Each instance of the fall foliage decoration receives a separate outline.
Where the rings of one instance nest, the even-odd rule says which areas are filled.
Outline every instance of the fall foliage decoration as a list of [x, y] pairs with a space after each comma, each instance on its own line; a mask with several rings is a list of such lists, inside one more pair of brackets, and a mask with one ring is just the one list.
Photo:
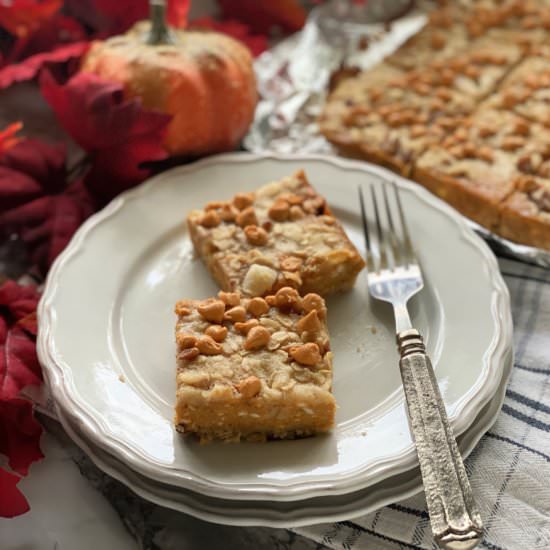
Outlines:
[[140, 22], [125, 34], [94, 43], [84, 58], [82, 68], [83, 72], [91, 72], [122, 85], [127, 96], [141, 98], [145, 109], [161, 111], [172, 116], [164, 144], [170, 154], [191, 156], [234, 149], [243, 137], [252, 121], [257, 100], [256, 84], [249, 50], [237, 41], [225, 35], [212, 31], [174, 30], [165, 26], [163, 4], [159, 3], [151, 22]]
[[[139, 22], [147, 18], [153, 0], [12, 0], [0, 4], [0, 91], [27, 82], [39, 92], [51, 108], [58, 123], [77, 146], [69, 155], [65, 143], [50, 143], [24, 135], [23, 121], [15, 121], [0, 130], [0, 245], [16, 236], [28, 259], [29, 272], [40, 279], [45, 277], [50, 267], [86, 218], [121, 192], [136, 185], [149, 176], [169, 154], [195, 155], [235, 148], [251, 121], [257, 97], [250, 56], [260, 55], [268, 47], [267, 33], [275, 29], [291, 32], [300, 29], [306, 15], [297, 0], [218, 0], [223, 19], [208, 17], [187, 21], [191, 0], [166, 0], [167, 28], [158, 7], [152, 25]], [[42, 384], [42, 375], [36, 352], [38, 290], [3, 278], [0, 272], [0, 517], [14, 517], [29, 510], [29, 504], [17, 486], [34, 462], [41, 459], [40, 440], [42, 428], [35, 418], [32, 403], [21, 393], [24, 389]], [[146, 62], [136, 71], [130, 62], [137, 57]], [[79, 71], [84, 57], [84, 71]]]
[[37, 328], [35, 312], [39, 297], [33, 286], [21, 286], [12, 281], [8, 281], [0, 286], [0, 453], [6, 457], [10, 471], [0, 468], [0, 517], [11, 517], [23, 513], [29, 509], [28, 502], [16, 486], [22, 477], [27, 475], [31, 464], [43, 457], [39, 444], [42, 428], [34, 417], [32, 403], [18, 394], [26, 387], [40, 385], [42, 378], [35, 347]]

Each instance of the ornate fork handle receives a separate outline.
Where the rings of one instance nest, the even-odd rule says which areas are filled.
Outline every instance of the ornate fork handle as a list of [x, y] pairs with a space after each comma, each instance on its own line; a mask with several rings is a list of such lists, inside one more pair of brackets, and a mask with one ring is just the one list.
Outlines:
[[434, 537], [438, 544], [444, 548], [464, 550], [474, 548], [482, 539], [482, 524], [480, 515], [475, 504], [465, 468], [449, 423], [430, 360], [425, 350], [423, 339], [417, 330], [411, 329], [398, 333], [397, 342], [400, 355], [400, 370], [406, 398], [411, 429], [416, 445]]

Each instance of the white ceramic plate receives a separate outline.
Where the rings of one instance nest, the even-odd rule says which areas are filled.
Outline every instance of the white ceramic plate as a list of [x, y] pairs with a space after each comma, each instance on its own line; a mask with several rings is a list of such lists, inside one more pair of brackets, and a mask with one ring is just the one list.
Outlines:
[[205, 298], [218, 290], [200, 261], [194, 260], [184, 221], [186, 212], [209, 201], [226, 198], [303, 168], [344, 224], [353, 242], [362, 247], [355, 186], [368, 180], [397, 179], [427, 283], [426, 288], [411, 304], [414, 323], [424, 333], [455, 434], [463, 433], [496, 390], [502, 375], [503, 359], [511, 349], [511, 320], [508, 294], [490, 250], [455, 211], [419, 187], [369, 164], [310, 156], [280, 157], [235, 154], [215, 157], [167, 172], [118, 198], [84, 224], [50, 272], [39, 310], [39, 354], [47, 374], [54, 379], [54, 396], [64, 415], [84, 428], [87, 439], [148, 478], [219, 498], [294, 500], [356, 491], [416, 466], [416, 457], [409, 431], [397, 363], [392, 313], [384, 304], [368, 302], [364, 272], [352, 292], [329, 299], [329, 325], [334, 356], [334, 392], [339, 406], [336, 429], [326, 437], [259, 444], [201, 446], [177, 434], [172, 427], [172, 408], [175, 391], [172, 305], [180, 298]]
[[[160, 483], [136, 473], [123, 463], [85, 439], [81, 429], [60, 416], [62, 424], [71, 437], [90, 457], [95, 464], [108, 474], [122, 482], [137, 494], [159, 505], [192, 515], [204, 520], [228, 525], [243, 526], [256, 525], [289, 528], [327, 522], [350, 520], [372, 512], [384, 506], [412, 496], [422, 490], [422, 483], [418, 468], [396, 475], [362, 490], [340, 496], [319, 497], [300, 501], [276, 502], [267, 500], [259, 501], [239, 501], [218, 499]], [[480, 412], [472, 424], [457, 440], [463, 457], [468, 456], [483, 435], [495, 422], [502, 405], [513, 360], [511, 352], [505, 360], [503, 376], [495, 394]]]

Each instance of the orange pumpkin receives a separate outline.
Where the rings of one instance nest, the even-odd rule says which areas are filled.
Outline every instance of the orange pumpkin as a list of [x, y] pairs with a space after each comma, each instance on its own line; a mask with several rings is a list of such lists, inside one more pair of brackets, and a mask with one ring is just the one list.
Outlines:
[[121, 83], [129, 96], [141, 98], [146, 108], [158, 110], [173, 115], [164, 144], [170, 154], [195, 155], [232, 150], [239, 144], [252, 121], [257, 100], [256, 84], [250, 51], [242, 44], [225, 35], [209, 31], [184, 31], [169, 29], [165, 26], [163, 2], [152, 3], [152, 22], [140, 22], [125, 34], [94, 43], [83, 61], [82, 70], [94, 73], [109, 80]]

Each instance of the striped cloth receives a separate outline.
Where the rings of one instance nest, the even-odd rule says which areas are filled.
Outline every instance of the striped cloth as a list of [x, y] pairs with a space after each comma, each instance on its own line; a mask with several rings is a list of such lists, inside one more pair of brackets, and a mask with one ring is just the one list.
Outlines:
[[[514, 328], [515, 361], [502, 410], [495, 424], [483, 438], [466, 461], [466, 466], [485, 526], [484, 542], [479, 547], [494, 550], [523, 550], [550, 549], [550, 271], [510, 260], [500, 259], [500, 268], [510, 290]], [[330, 548], [345, 549], [434, 549], [424, 495], [418, 495], [357, 519], [296, 529], [297, 533]]]

